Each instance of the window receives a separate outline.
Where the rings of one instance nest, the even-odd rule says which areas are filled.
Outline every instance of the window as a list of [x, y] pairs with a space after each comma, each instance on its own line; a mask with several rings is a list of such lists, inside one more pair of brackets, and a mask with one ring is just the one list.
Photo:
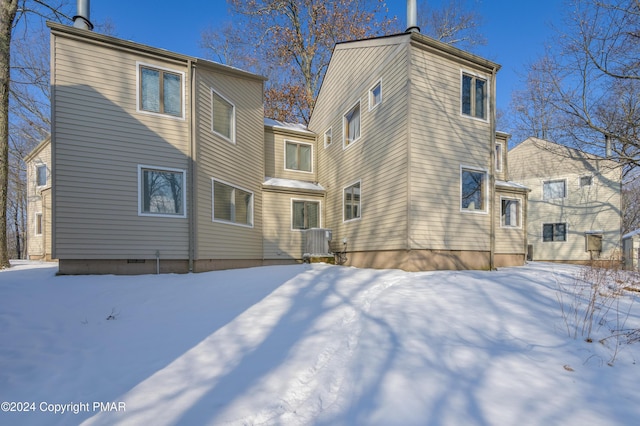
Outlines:
[[495, 166], [496, 172], [502, 172], [503, 170], [503, 154], [504, 144], [502, 143], [496, 143], [495, 148]]
[[308, 144], [285, 141], [285, 169], [310, 172], [312, 171], [312, 145]]
[[481, 119], [486, 119], [487, 117], [486, 111], [487, 95], [487, 82], [486, 80], [470, 74], [462, 73], [462, 114]]
[[361, 128], [360, 121], [360, 101], [355, 106], [344, 115], [344, 146], [346, 147], [360, 138], [360, 132]]
[[253, 193], [248, 191], [217, 180], [213, 179], [213, 222], [217, 221], [253, 227]]
[[487, 174], [483, 171], [461, 168], [461, 207], [463, 210], [470, 211], [482, 212], [486, 210], [486, 198]]
[[42, 213], [36, 213], [35, 216], [35, 235], [42, 235], [43, 231], [43, 217]]
[[325, 148], [326, 148], [331, 145], [332, 141], [332, 128], [329, 128], [324, 134], [324, 144]]
[[591, 186], [592, 184], [592, 176], [584, 176], [580, 177], [580, 187]]
[[501, 226], [506, 227], [520, 227], [520, 199], [501, 198]]
[[374, 87], [370, 89], [369, 94], [369, 110], [370, 110], [374, 109], [377, 105], [381, 103], [382, 101], [381, 82], [378, 82]]
[[143, 166], [139, 166], [139, 215], [152, 215], [185, 217], [185, 213], [186, 195], [184, 190], [185, 186], [185, 171], [177, 169], [165, 169]]
[[319, 221], [320, 215], [320, 203], [316, 201], [292, 200], [292, 229], [297, 229], [301, 230], [313, 228], [317, 228], [321, 225]]
[[47, 183], [47, 166], [45, 165], [38, 165], [36, 168], [36, 185], [39, 186], [45, 186]]
[[602, 244], [603, 236], [601, 233], [587, 232], [585, 234], [585, 251], [588, 252], [598, 252], [598, 253], [602, 252]]
[[212, 90], [212, 131], [222, 136], [231, 142], [235, 143], [235, 106], [219, 94]]
[[566, 241], [566, 223], [556, 223], [554, 224], [543, 224], [543, 242]]
[[566, 197], [566, 180], [554, 180], [552, 181], [547, 181], [543, 182], [543, 199], [546, 200], [562, 198]]
[[344, 206], [344, 221], [346, 221], [361, 218], [361, 182], [358, 182], [346, 188], [345, 187], [344, 192], [343, 200]]
[[182, 103], [183, 105], [182, 83], [183, 73], [148, 66], [139, 64], [139, 110], [144, 111], [181, 117], [183, 116]]

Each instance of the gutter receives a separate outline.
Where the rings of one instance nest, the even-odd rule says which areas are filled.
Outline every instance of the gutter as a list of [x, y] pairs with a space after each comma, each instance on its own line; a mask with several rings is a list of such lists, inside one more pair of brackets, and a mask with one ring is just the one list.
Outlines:
[[191, 189], [188, 194], [190, 195], [188, 204], [190, 212], [188, 216], [189, 220], [188, 227], [188, 268], [189, 272], [194, 272], [194, 264], [196, 240], [196, 234], [195, 230], [196, 224], [196, 184], [197, 180], [195, 177], [196, 150], [195, 129], [195, 81], [196, 69], [195, 64], [192, 60], [188, 60], [187, 63], [190, 74], [189, 89], [189, 103], [190, 107], [189, 116], [190, 123], [189, 128], [189, 164], [188, 168], [189, 182], [189, 186]]
[[490, 140], [490, 188], [490, 203], [489, 207], [490, 217], [490, 253], [489, 266], [490, 270], [495, 270], [496, 231], [496, 221], [497, 217], [496, 210], [496, 200], [495, 177], [496, 155], [495, 151], [496, 137], [496, 84], [498, 67], [494, 65], [492, 68], [490, 106], [491, 111]]

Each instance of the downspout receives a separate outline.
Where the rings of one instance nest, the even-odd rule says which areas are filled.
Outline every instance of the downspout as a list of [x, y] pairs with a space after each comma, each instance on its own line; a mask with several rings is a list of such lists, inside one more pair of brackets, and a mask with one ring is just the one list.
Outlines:
[[530, 191], [528, 189], [524, 198], [522, 214], [523, 218], [522, 223], [523, 236], [524, 244], [524, 262], [526, 265], [528, 253], [528, 204], [529, 200], [528, 199]]
[[55, 47], [58, 36], [50, 30], [50, 56], [49, 60], [50, 70], [49, 76], [50, 98], [50, 142], [51, 183], [50, 197], [51, 197], [50, 211], [51, 223], [51, 259], [57, 259], [56, 238], [57, 234], [56, 229], [57, 221], [55, 212], [57, 212], [56, 203], [57, 174], [56, 147], [56, 124], [57, 120], [56, 113], [56, 87], [55, 83], [57, 74], [56, 61], [57, 63], [57, 53]]
[[491, 116], [490, 135], [490, 201], [489, 205], [490, 221], [490, 253], [489, 266], [490, 270], [495, 270], [496, 230], [496, 206], [495, 173], [496, 155], [495, 151], [496, 137], [496, 81], [497, 67], [492, 68], [490, 105]]
[[413, 47], [412, 47], [410, 38], [407, 45], [407, 70], [406, 93], [407, 91], [406, 101], [404, 105], [406, 113], [404, 115], [407, 121], [406, 126], [407, 136], [405, 140], [407, 156], [406, 185], [406, 223], [405, 227], [406, 247], [408, 253], [413, 250], [413, 246], [411, 237], [413, 229], [413, 222], [412, 209], [413, 205], [411, 181], [412, 182], [412, 128], [411, 124], [412, 100], [413, 87], [412, 82]]
[[187, 64], [189, 71], [189, 106], [189, 128], [188, 132], [189, 144], [189, 163], [188, 170], [190, 191], [188, 192], [189, 198], [189, 207], [190, 213], [188, 216], [189, 223], [188, 224], [188, 268], [189, 272], [194, 272], [194, 265], [196, 238], [195, 228], [196, 224], [196, 191], [195, 164], [196, 149], [195, 132], [195, 82], [196, 68], [193, 60], [188, 60]]

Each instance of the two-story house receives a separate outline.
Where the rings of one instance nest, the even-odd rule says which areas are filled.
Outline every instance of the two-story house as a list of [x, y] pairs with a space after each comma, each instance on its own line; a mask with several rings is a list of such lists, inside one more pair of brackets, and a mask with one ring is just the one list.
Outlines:
[[263, 259], [262, 184], [264, 179], [263, 160], [263, 78], [234, 68], [72, 27], [49, 23], [51, 30], [52, 127], [51, 136], [51, 160], [53, 168], [53, 257], [59, 259], [60, 273], [133, 273], [198, 271], [260, 264]]
[[336, 249], [347, 246], [347, 264], [358, 266], [400, 268], [408, 270], [473, 268], [482, 269], [523, 263], [526, 249], [523, 213], [526, 209], [527, 188], [506, 181], [506, 134], [496, 134], [495, 113], [495, 84], [499, 65], [415, 32], [401, 34], [338, 44], [335, 48], [309, 124], [309, 129], [318, 135], [318, 179], [326, 191], [324, 227], [332, 229]]
[[495, 82], [499, 65], [414, 32], [337, 44], [308, 127], [263, 119], [263, 78], [228, 66], [50, 22], [51, 34], [53, 213], [52, 227], [53, 255], [60, 263], [60, 273], [133, 273], [198, 271], [301, 261], [304, 256], [306, 229], [325, 228], [333, 231], [332, 250], [343, 252], [348, 265], [416, 270], [473, 268], [484, 269], [525, 262], [527, 188], [508, 181], [506, 149], [508, 136], [495, 130]]
[[588, 155], [578, 150], [537, 138], [529, 138], [510, 150], [508, 156], [512, 177], [530, 188], [527, 228], [530, 260], [586, 263], [595, 260], [619, 260], [621, 252], [621, 171], [617, 162], [594, 155]]
[[45, 139], [25, 157], [27, 185], [27, 258], [34, 260], [51, 260], [51, 238], [51, 222], [52, 218], [51, 201], [52, 188], [51, 183], [51, 162], [50, 139]]

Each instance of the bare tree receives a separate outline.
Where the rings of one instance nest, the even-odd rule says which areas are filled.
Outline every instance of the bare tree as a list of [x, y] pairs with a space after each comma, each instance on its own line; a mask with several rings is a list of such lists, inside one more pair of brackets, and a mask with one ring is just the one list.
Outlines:
[[[626, 173], [640, 164], [640, 22], [640, 0], [571, 0], [565, 23], [554, 39], [556, 43], [550, 49], [546, 57], [538, 63], [545, 65], [531, 70], [527, 80], [528, 107], [519, 111], [521, 122], [531, 118], [536, 122], [532, 129], [548, 129], [546, 119], [553, 118], [555, 141], [569, 145], [591, 154], [606, 155], [617, 161]], [[530, 115], [539, 106], [543, 112], [540, 116]]]
[[[265, 115], [279, 120], [308, 122], [335, 44], [339, 42], [404, 31], [404, 27], [396, 17], [389, 17], [384, 0], [338, 0], [329, 2], [318, 0], [228, 0], [234, 22], [227, 24], [220, 29], [208, 29], [202, 32], [201, 45], [207, 57], [226, 64], [250, 70], [265, 75], [269, 78], [265, 92]], [[432, 11], [421, 16], [420, 24], [426, 33], [441, 41], [465, 48], [486, 43], [479, 31], [481, 20], [477, 12], [467, 9], [465, 0], [451, 0], [440, 9], [429, 9], [425, 1], [420, 10]]]
[[383, 0], [339, 0], [328, 2], [320, 0], [228, 0], [234, 19], [234, 25], [226, 25], [221, 33], [210, 29], [202, 33], [202, 44], [210, 58], [257, 72], [269, 76], [265, 96], [265, 115], [287, 121], [308, 121], [334, 46], [337, 42], [352, 40], [387, 32], [393, 21], [386, 17], [386, 7]]
[[635, 230], [640, 229], [640, 181], [628, 182], [623, 186], [622, 195], [622, 202], [623, 220], [622, 233], [625, 234]]
[[486, 45], [486, 39], [480, 31], [483, 21], [482, 17], [473, 6], [469, 7], [467, 1], [463, 0], [450, 0], [439, 8], [430, 8], [426, 0], [420, 3], [419, 11], [427, 11], [424, 13], [420, 14], [419, 24], [422, 32], [440, 41], [457, 46], [463, 49], [472, 50], [475, 46]]
[[548, 68], [551, 64], [549, 56], [544, 56], [528, 66], [524, 89], [512, 92], [510, 108], [512, 112], [510, 126], [513, 139], [521, 141], [531, 136], [541, 139], [553, 141], [558, 143], [562, 142], [561, 124], [563, 119], [554, 109], [551, 102], [551, 96], [553, 92], [553, 86], [548, 83], [547, 76], [549, 72]]
[[9, 260], [7, 238], [7, 222], [9, 175], [9, 145], [10, 133], [9, 129], [10, 111], [11, 52], [13, 36], [18, 23], [28, 25], [28, 15], [44, 18], [60, 20], [68, 18], [68, 14], [64, 13], [64, 8], [67, 0], [0, 0], [0, 268], [10, 267]]

